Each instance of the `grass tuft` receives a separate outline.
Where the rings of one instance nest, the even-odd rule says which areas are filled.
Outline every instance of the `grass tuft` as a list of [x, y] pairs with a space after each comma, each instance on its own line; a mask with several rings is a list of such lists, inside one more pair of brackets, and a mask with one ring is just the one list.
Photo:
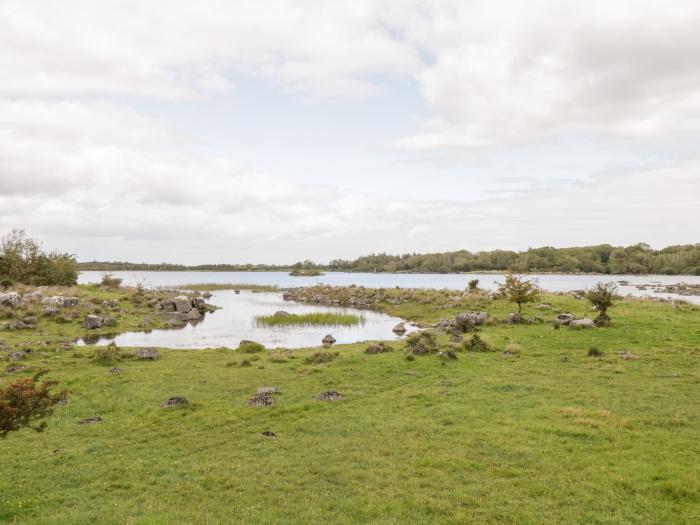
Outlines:
[[360, 315], [335, 313], [331, 312], [313, 312], [315, 313], [259, 316], [255, 318], [256, 325], [262, 327], [289, 326], [354, 326], [366, 323], [365, 317]]

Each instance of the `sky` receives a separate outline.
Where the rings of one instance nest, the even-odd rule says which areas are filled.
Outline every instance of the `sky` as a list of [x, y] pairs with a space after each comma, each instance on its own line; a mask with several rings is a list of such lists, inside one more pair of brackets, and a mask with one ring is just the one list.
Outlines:
[[48, 248], [77, 254], [79, 260], [118, 260], [185, 263], [290, 263], [307, 258], [319, 262], [374, 253], [428, 252], [647, 243], [655, 247], [700, 242], [700, 2], [680, 0], [552, 1], [384, 0], [200, 0], [196, 2], [147, 0], [3, 0], [0, 4], [0, 233], [22, 228]]

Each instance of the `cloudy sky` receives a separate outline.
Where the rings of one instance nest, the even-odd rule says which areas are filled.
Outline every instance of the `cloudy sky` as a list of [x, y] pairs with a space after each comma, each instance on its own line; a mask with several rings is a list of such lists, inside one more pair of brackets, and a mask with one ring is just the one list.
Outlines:
[[0, 4], [0, 232], [22, 227], [46, 246], [76, 253], [80, 260], [286, 263], [308, 258], [321, 262], [375, 252], [420, 252], [647, 242], [655, 247], [700, 241], [700, 3], [694, 0], [484, 1], [458, 0], [317, 0], [79, 1], [3, 0]]

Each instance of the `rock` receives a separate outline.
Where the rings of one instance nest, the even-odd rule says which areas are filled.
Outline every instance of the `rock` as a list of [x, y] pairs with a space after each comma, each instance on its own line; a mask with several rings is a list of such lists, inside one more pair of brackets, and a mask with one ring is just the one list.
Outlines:
[[406, 331], [405, 323], [404, 322], [400, 322], [400, 323], [393, 327], [392, 331], [397, 334], [404, 334]]
[[104, 421], [102, 420], [104, 419], [100, 416], [94, 416], [79, 421], [79, 424], [93, 424]]
[[46, 307], [44, 311], [44, 315], [48, 317], [54, 317], [60, 314], [60, 312], [59, 308], [50, 306]]
[[7, 293], [0, 294], [0, 306], [8, 306], [14, 308], [22, 304], [22, 297], [19, 293], [15, 292], [9, 292]]
[[365, 353], [370, 354], [377, 354], [384, 353], [392, 351], [392, 348], [388, 345], [382, 342], [378, 342], [380, 343], [370, 345], [365, 349]]
[[173, 301], [175, 305], [175, 311], [179, 313], [189, 313], [192, 309], [192, 305], [190, 300], [186, 295], [176, 297]]
[[118, 367], [114, 367], [109, 370], [109, 373], [115, 375], [123, 373], [123, 369], [122, 369]]
[[181, 396], [175, 396], [168, 399], [161, 404], [161, 408], [171, 408], [183, 405], [187, 405], [189, 402], [185, 397]]
[[197, 308], [194, 308], [184, 315], [187, 320], [198, 320], [202, 318], [202, 314], [201, 313]]
[[28, 366], [24, 365], [11, 365], [6, 368], [6, 372], [8, 373], [12, 373], [24, 370], [29, 368]]
[[438, 353], [438, 356], [444, 359], [457, 359], [457, 354], [453, 351], [450, 350], [446, 351], [442, 351]]
[[463, 338], [461, 335], [453, 334], [450, 337], [450, 342], [453, 343], [461, 344], [463, 342]]
[[28, 316], [22, 319], [22, 320], [25, 324], [30, 325], [35, 325], [38, 321], [37, 317], [35, 316]]
[[314, 397], [315, 400], [324, 401], [335, 401], [342, 400], [343, 396], [339, 393], [335, 391], [326, 391], [321, 393]]
[[258, 387], [256, 391], [257, 394], [268, 394], [279, 393], [280, 391], [281, 390], [277, 387], [271, 386], [266, 386], [262, 387]]
[[641, 358], [637, 355], [632, 354], [625, 350], [617, 351], [617, 355], [624, 360], [637, 360]]
[[333, 345], [336, 341], [336, 340], [331, 334], [327, 334], [322, 340], [322, 344], [325, 346], [329, 346]]
[[488, 318], [488, 313], [486, 312], [469, 311], [461, 314], [459, 314], [455, 317], [455, 321], [458, 326], [479, 326], [485, 324]]
[[575, 316], [571, 313], [566, 312], [568, 313], [563, 313], [557, 316], [556, 321], [558, 324], [563, 325], [568, 325], [574, 320]]
[[542, 318], [536, 317], [532, 316], [534, 317], [529, 317], [526, 322], [529, 324], [540, 324], [544, 322]]
[[11, 328], [16, 330], [20, 329], [24, 329], [31, 328], [31, 325], [25, 323], [24, 321], [17, 319], [12, 322], [10, 326]]
[[164, 301], [159, 304], [160, 309], [166, 312], [175, 312], [176, 310], [176, 306], [175, 302], [171, 301]]
[[277, 438], [277, 434], [271, 431], [265, 431], [261, 433], [264, 436], [273, 438]]
[[274, 313], [274, 317], [288, 317], [293, 315], [286, 311], [278, 311]]
[[572, 328], [592, 328], [596, 327], [594, 321], [588, 318], [582, 318], [584, 319], [574, 320], [569, 323], [569, 327]]
[[248, 406], [261, 407], [269, 407], [274, 405], [274, 400], [271, 393], [259, 393], [254, 396], [247, 401]]
[[101, 306], [105, 308], [114, 308], [117, 306], [117, 302], [113, 300], [104, 300], [101, 302]]
[[513, 313], [509, 314], [508, 322], [512, 324], [520, 324], [525, 322], [525, 320], [522, 316], [522, 315], [516, 313]]
[[414, 332], [409, 335], [407, 339], [407, 349], [409, 353], [417, 355], [423, 355], [435, 352], [438, 349], [436, 340], [434, 335], [428, 332]]
[[283, 300], [287, 301], [292, 300], [294, 300], [294, 295], [293, 293], [289, 291], [285, 291], [282, 295]]
[[23, 351], [18, 351], [9, 353], [8, 356], [8, 360], [13, 361], [25, 360], [26, 355], [31, 354], [31, 351], [21, 350]]
[[87, 315], [84, 320], [83, 327], [87, 329], [97, 329], [102, 327], [102, 318], [98, 316], [94, 315]]
[[543, 303], [537, 306], [538, 309], [551, 309], [552, 307], [552, 305], [548, 303]]
[[202, 297], [205, 299], [208, 299], [212, 297], [214, 295], [210, 292], [207, 291], [202, 293]]
[[79, 305], [79, 300], [77, 297], [57, 296], [53, 296], [51, 297], [47, 297], [42, 300], [43, 303], [50, 306], [63, 307], [73, 307]]
[[114, 327], [117, 325], [117, 321], [115, 318], [111, 317], [103, 317], [102, 320], [102, 325], [106, 327]]
[[159, 351], [156, 348], [150, 347], [146, 348], [143, 348], [136, 351], [135, 355], [137, 359], [146, 360], [158, 360], [160, 357]]
[[191, 302], [193, 307], [196, 309], [204, 309], [208, 306], [206, 302], [203, 298], [199, 297], [194, 297]]
[[188, 321], [181, 319], [177, 318], [173, 318], [168, 320], [166, 323], [169, 326], [177, 327], [181, 327], [184, 326], [187, 322]]

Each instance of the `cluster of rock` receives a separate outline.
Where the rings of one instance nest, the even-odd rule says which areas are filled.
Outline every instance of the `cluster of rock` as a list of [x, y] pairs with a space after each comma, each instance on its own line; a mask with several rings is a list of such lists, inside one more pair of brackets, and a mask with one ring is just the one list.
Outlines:
[[189, 321], [199, 321], [208, 312], [214, 310], [203, 297], [198, 297], [190, 298], [184, 295], [180, 295], [171, 299], [166, 300], [156, 304], [156, 309], [169, 315], [171, 324], [185, 323]]
[[562, 326], [568, 326], [571, 328], [594, 328], [596, 325], [594, 320], [588, 318], [576, 319], [573, 313], [563, 313], [557, 316], [553, 323], [555, 327]]
[[[59, 315], [63, 309], [74, 307], [79, 304], [79, 298], [70, 296], [44, 296], [42, 288], [39, 288], [23, 295], [13, 291], [0, 294], [0, 306], [14, 309], [22, 307], [34, 302], [39, 301], [45, 306], [44, 315], [51, 317]], [[33, 328], [37, 322], [36, 316], [28, 316], [21, 319], [15, 319], [9, 326], [10, 329], [22, 329]]]
[[444, 319], [435, 325], [435, 327], [455, 336], [461, 336], [462, 334], [474, 331], [476, 327], [484, 325], [488, 319], [488, 312], [469, 311], [457, 315], [451, 319]]
[[114, 327], [117, 325], [117, 321], [114, 317], [93, 315], [87, 315], [83, 322], [83, 327], [89, 330], [98, 329], [104, 327]]

